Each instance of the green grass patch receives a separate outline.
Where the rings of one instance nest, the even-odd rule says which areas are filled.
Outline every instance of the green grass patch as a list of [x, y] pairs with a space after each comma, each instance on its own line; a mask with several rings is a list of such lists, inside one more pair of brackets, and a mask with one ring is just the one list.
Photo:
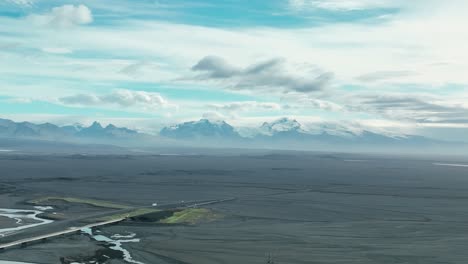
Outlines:
[[120, 204], [104, 201], [91, 199], [87, 199], [70, 197], [44, 197], [40, 198], [29, 201], [29, 203], [36, 205], [51, 205], [48, 203], [55, 201], [61, 201], [71, 203], [84, 204], [92, 206], [105, 208], [116, 209], [129, 209], [132, 207], [125, 205]]
[[171, 224], [195, 224], [203, 222], [210, 222], [221, 218], [221, 215], [214, 212], [208, 209], [204, 208], [188, 208], [190, 209], [185, 209], [174, 213], [172, 216], [159, 221], [160, 223]]
[[55, 213], [42, 213], [38, 215], [39, 218], [51, 220], [56, 221], [60, 221], [68, 219], [66, 218], [68, 217], [64, 214], [60, 213], [53, 214]]
[[157, 212], [160, 212], [160, 210], [151, 208], [140, 208], [132, 211], [112, 215], [97, 219], [99, 221], [107, 221], [124, 218], [129, 218], [136, 217], [140, 216]]

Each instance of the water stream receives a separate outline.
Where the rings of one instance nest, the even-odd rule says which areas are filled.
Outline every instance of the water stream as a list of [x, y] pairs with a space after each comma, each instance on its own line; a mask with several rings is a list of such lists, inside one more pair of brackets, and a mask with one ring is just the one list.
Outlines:
[[141, 240], [135, 237], [136, 234], [132, 233], [128, 235], [124, 235], [116, 234], [111, 236], [110, 238], [102, 235], [97, 235], [93, 234], [92, 228], [84, 228], [80, 231], [90, 236], [95, 240], [101, 242], [105, 242], [111, 245], [110, 249], [122, 252], [124, 260], [129, 263], [138, 264], [145, 264], [145, 263], [134, 260], [131, 255], [129, 251], [122, 247], [122, 244], [127, 243], [137, 243]]
[[0, 208], [0, 216], [8, 218], [15, 220], [17, 226], [13, 227], [4, 228], [0, 228], [0, 237], [4, 237], [12, 233], [17, 231], [34, 227], [47, 224], [54, 222], [51, 220], [43, 219], [36, 216], [44, 212], [40, 210], [10, 209]]

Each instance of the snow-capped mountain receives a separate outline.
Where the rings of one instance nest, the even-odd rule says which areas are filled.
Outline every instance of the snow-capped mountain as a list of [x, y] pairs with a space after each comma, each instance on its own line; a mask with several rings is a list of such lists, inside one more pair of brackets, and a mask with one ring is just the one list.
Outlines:
[[443, 142], [419, 136], [391, 133], [387, 131], [377, 131], [367, 129], [357, 124], [349, 123], [333, 123], [329, 122], [313, 123], [304, 125], [293, 119], [283, 118], [270, 123], [264, 123], [259, 129], [259, 134], [253, 139], [269, 144], [276, 144], [284, 146], [291, 146], [292, 148], [348, 150], [351, 149], [372, 149], [393, 148], [424, 147], [450, 144], [447, 142]]
[[282, 118], [271, 122], [266, 122], [261, 125], [258, 130], [257, 138], [267, 139], [269, 138], [277, 140], [290, 141], [317, 141], [321, 143], [351, 143], [366, 142], [371, 143], [374, 141], [381, 143], [407, 139], [412, 136], [401, 135], [397, 135], [385, 132], [377, 132], [368, 130], [356, 124], [341, 124], [328, 122], [312, 123], [305, 125], [301, 124], [297, 120], [288, 118]]
[[[249, 128], [248, 133], [239, 134], [238, 131], [247, 131], [242, 128], [238, 130], [224, 121], [212, 121], [205, 119], [178, 124], [170, 127], [163, 128], [160, 133], [161, 136], [184, 140], [195, 139], [202, 139], [209, 143], [214, 140], [218, 141], [222, 140], [231, 141], [235, 139], [242, 144], [250, 147], [258, 145], [261, 146], [285, 147], [283, 146], [307, 147], [340, 145], [379, 144], [390, 144], [411, 143], [416, 142], [416, 137], [403, 135], [399, 136], [393, 136], [383, 133], [378, 133], [366, 130], [361, 127], [341, 124], [324, 123], [304, 125], [294, 119], [286, 118], [282, 118], [271, 122], [266, 122], [256, 129]], [[423, 138], [419, 137], [417, 141], [420, 142]]]
[[310, 134], [326, 134], [334, 136], [342, 137], [347, 138], [353, 138], [358, 137], [363, 134], [365, 130], [362, 127], [350, 124], [345, 124], [347, 125], [337, 123], [325, 122], [321, 122], [319, 123], [315, 123], [307, 124], [305, 130]]
[[161, 136], [173, 138], [178, 139], [191, 139], [200, 138], [235, 139], [240, 138], [240, 135], [235, 131], [234, 127], [223, 121], [211, 121], [207, 119], [200, 119], [202, 120], [186, 122], [172, 126], [164, 128], [159, 132]]
[[260, 133], [265, 135], [272, 136], [281, 133], [306, 133], [306, 132], [302, 127], [302, 126], [299, 122], [294, 119], [284, 118], [282, 118], [270, 123], [268, 122], [264, 122], [259, 129]]

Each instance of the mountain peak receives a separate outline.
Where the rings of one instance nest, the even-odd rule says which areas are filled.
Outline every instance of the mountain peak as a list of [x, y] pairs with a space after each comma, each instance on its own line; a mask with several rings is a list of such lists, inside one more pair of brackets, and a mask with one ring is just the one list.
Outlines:
[[108, 137], [126, 137], [126, 136], [138, 134], [136, 131], [125, 128], [121, 128], [114, 126], [116, 125], [110, 124], [108, 125], [104, 128], [99, 122], [95, 121], [92, 125], [86, 128], [81, 129], [77, 134], [78, 136], [85, 137], [103, 138]]
[[103, 129], [102, 125], [98, 122], [96, 121], [95, 120], [89, 128], [96, 129]]
[[105, 128], [106, 129], [116, 129], [117, 127], [116, 126], [112, 124], [108, 124]]
[[297, 120], [286, 117], [285, 117], [274, 121], [270, 123], [268, 122], [264, 122], [261, 127], [260, 130], [264, 133], [268, 134], [272, 134], [284, 132], [303, 132], [302, 126]]
[[197, 121], [192, 121], [195, 123], [205, 124], [218, 125], [230, 125], [223, 120], [212, 120], [205, 118], [203, 118]]
[[197, 121], [191, 121], [164, 128], [161, 130], [160, 135], [168, 137], [177, 138], [182, 138], [186, 139], [191, 138], [202, 138], [206, 137], [225, 138], [235, 138], [240, 137], [233, 127], [224, 121], [211, 121], [207, 119], [201, 119]]

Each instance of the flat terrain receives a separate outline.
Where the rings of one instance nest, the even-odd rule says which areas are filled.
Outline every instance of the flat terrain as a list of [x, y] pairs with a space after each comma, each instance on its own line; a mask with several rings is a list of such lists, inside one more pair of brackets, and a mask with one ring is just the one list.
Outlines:
[[16, 222], [18, 221], [13, 220], [13, 219], [0, 216], [0, 228], [5, 228], [13, 226], [16, 226]]
[[[185, 156], [53, 156], [15, 155], [10, 153], [0, 156], [0, 208], [32, 209], [31, 201], [55, 197], [81, 200], [55, 200], [51, 205], [58, 211], [69, 217], [112, 209], [105, 206], [144, 206], [184, 201], [237, 198], [228, 202], [204, 206], [206, 210], [198, 210], [176, 213], [160, 223], [143, 219], [100, 228], [93, 231], [106, 237], [131, 236], [135, 241], [121, 243], [136, 262], [148, 264], [159, 263], [197, 263], [201, 264], [236, 263], [266, 263], [270, 257], [276, 263], [378, 263], [461, 263], [468, 263], [468, 167], [438, 166], [433, 163], [460, 163], [464, 162], [432, 158], [382, 157], [330, 154], [285, 153], [223, 156], [195, 155]], [[89, 263], [97, 259], [106, 263], [128, 263], [122, 255], [109, 247], [109, 243], [97, 241], [86, 234], [76, 234], [21, 248], [0, 252], [0, 259], [38, 263], [70, 263], [74, 261]], [[8, 225], [8, 220], [0, 219], [2, 224]], [[174, 223], [180, 219], [186, 220], [181, 223]]]

